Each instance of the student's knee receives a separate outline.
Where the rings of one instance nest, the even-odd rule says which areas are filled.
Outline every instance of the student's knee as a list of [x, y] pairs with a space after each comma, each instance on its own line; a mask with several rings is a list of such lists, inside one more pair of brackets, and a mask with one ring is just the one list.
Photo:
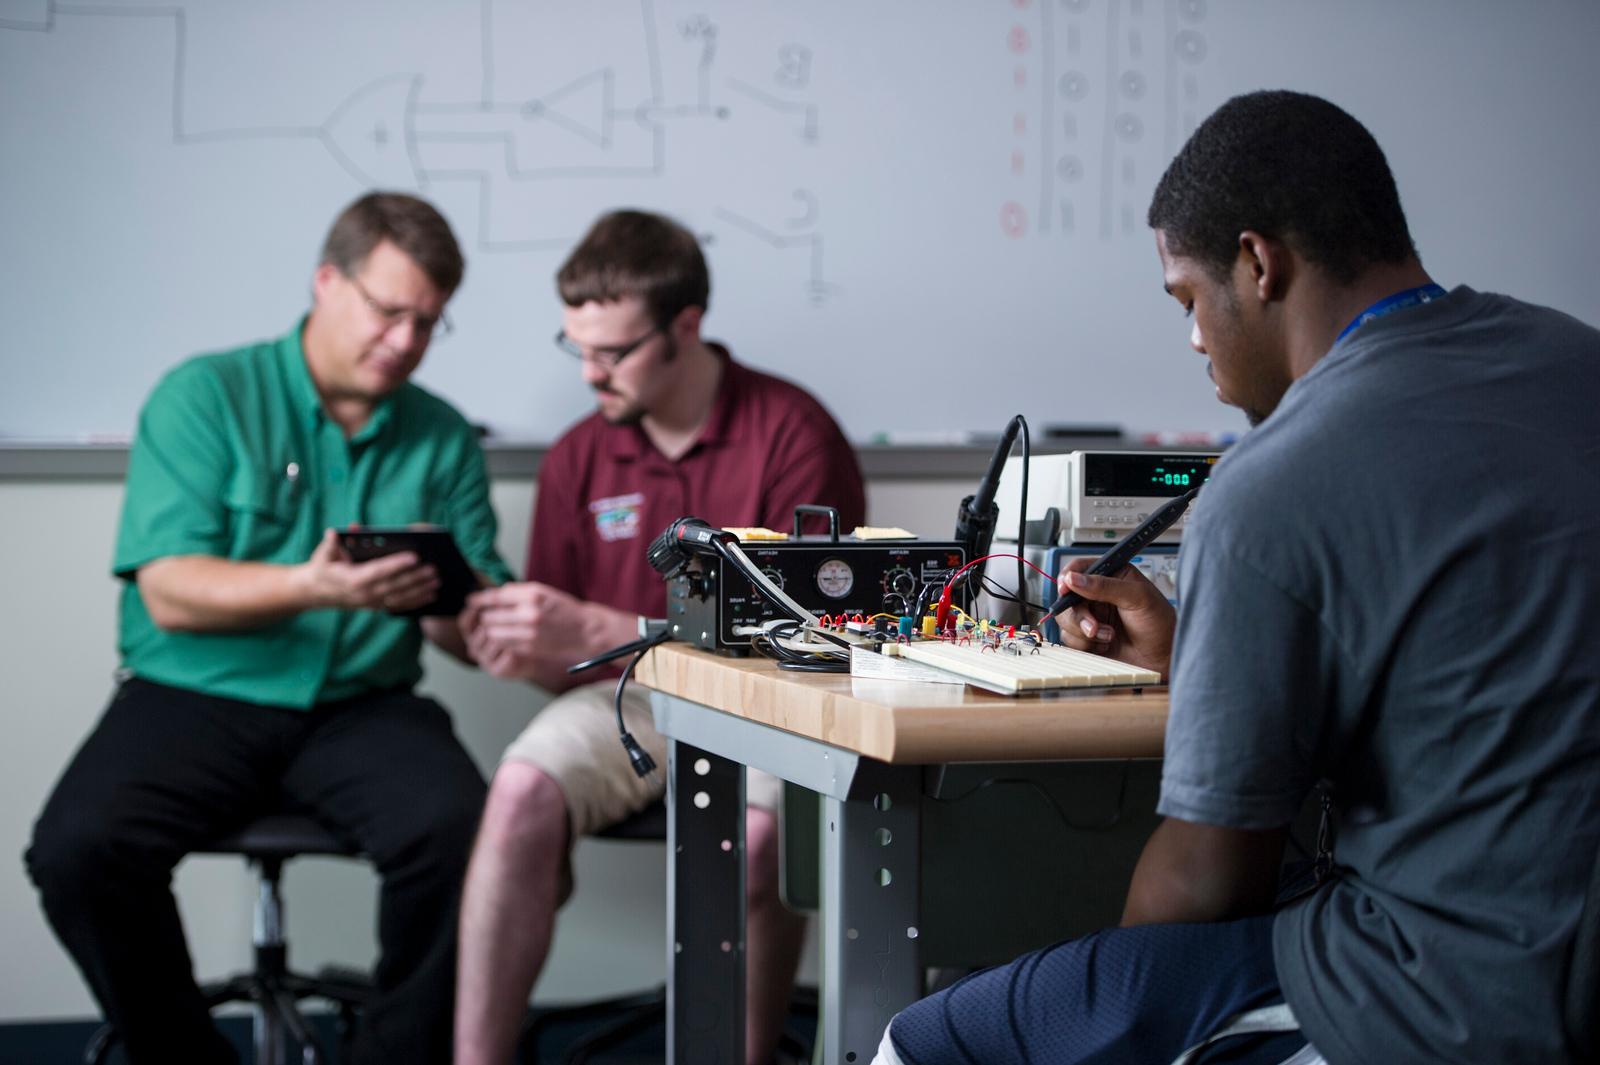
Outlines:
[[781, 845], [778, 814], [774, 811], [763, 807], [751, 806], [747, 808], [745, 825], [747, 865], [746, 875], [747, 905], [753, 907], [765, 904], [776, 904], [779, 900], [779, 857]]
[[414, 857], [440, 869], [465, 868], [484, 808], [486, 788], [479, 781], [476, 787], [464, 782], [459, 786], [422, 789], [404, 808], [393, 811], [389, 825], [379, 833], [373, 853], [381, 869], [393, 861], [408, 865]]
[[115, 831], [104, 818], [64, 815], [53, 805], [47, 807], [35, 824], [32, 838], [24, 856], [27, 872], [47, 906], [57, 902], [68, 902], [125, 877], [132, 869], [118, 870], [115, 866], [118, 844]]
[[558, 852], [566, 847], [568, 833], [568, 813], [564, 795], [554, 778], [541, 768], [520, 761], [505, 761], [497, 770], [491, 783], [479, 833], [479, 847], [536, 849]]

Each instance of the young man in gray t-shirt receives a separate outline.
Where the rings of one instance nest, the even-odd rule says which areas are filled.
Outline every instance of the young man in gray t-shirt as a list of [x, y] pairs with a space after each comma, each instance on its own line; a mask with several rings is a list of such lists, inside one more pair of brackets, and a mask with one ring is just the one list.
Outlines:
[[[1071, 573], [1062, 583], [1093, 603], [1061, 618], [1072, 643], [1168, 673], [1172, 699], [1158, 826], [1135, 871], [1121, 928], [1035, 953], [910, 1007], [893, 1021], [880, 1060], [919, 1065], [973, 1060], [1168, 1061], [1247, 1017], [1279, 1034], [1228, 1036], [1229, 1061], [1421, 1062], [1563, 1062], [1594, 1050], [1594, 1019], [1564, 1010], [1574, 939], [1600, 842], [1600, 332], [1558, 313], [1501, 297], [1434, 285], [1415, 254], [1386, 161], [1365, 128], [1328, 102], [1294, 93], [1257, 93], [1230, 101], [1198, 129], [1159, 183], [1150, 212], [1167, 289], [1194, 318], [1192, 346], [1207, 358], [1220, 400], [1243, 408], [1257, 428], [1217, 466], [1186, 533], [1179, 614], [1135, 570], [1107, 579]], [[1279, 895], [1286, 827], [1320, 782], [1337, 826], [1333, 855], [1315, 884], [1289, 898]]]

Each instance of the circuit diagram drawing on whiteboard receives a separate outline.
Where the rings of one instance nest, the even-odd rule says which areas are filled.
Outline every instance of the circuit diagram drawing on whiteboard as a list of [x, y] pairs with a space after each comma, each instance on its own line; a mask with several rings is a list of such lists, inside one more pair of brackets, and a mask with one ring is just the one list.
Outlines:
[[[460, 328], [419, 377], [505, 439], [550, 440], [586, 404], [582, 386], [540, 361], [559, 310], [548, 280], [561, 257], [599, 213], [628, 205], [667, 212], [701, 235], [716, 280], [707, 329], [749, 363], [804, 381], [857, 439], [991, 429], [1028, 401], [1041, 423], [1117, 424], [1137, 430], [1237, 431], [1238, 419], [1187, 387], [1186, 330], [1160, 316], [1143, 214], [1156, 178], [1202, 115], [1260, 80], [1340, 82], [1346, 95], [1414, 93], [1408, 77], [1449, 92], [1466, 68], [1416, 51], [1436, 24], [1400, 9], [1385, 15], [1389, 38], [1420, 56], [1408, 71], [1316, 61], [1297, 42], [1359, 38], [1360, 17], [1297, 0], [998, 0], [856, 3], [839, 0], [363, 0], [273, 3], [0, 0], [0, 58], [9, 88], [0, 104], [0, 222], [22, 254], [0, 289], [17, 352], [48, 351], [50, 362], [30, 368], [32, 395], [0, 398], [0, 438], [127, 434], [136, 404], [168, 365], [249, 334], [276, 335], [305, 307], [304, 252], [317, 222], [369, 187], [414, 191], [438, 205], [463, 239], [471, 266], [452, 313]], [[957, 382], [1001, 368], [1019, 380], [1071, 380], [1072, 388], [963, 388]], [[1483, 39], [1486, 55], [1509, 33], [1563, 35], [1518, 23]], [[1443, 165], [1449, 154], [1430, 150], [1419, 165]]]

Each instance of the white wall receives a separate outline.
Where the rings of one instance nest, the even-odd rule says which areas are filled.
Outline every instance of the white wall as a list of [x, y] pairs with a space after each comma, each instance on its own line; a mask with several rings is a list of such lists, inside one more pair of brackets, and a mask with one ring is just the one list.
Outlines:
[[[0, 559], [6, 592], [0, 616], [0, 710], [9, 731], [0, 756], [0, 913], [0, 1022], [92, 1016], [95, 1010], [83, 983], [47, 927], [20, 861], [35, 817], [65, 764], [104, 707], [115, 666], [115, 582], [107, 573], [122, 492], [120, 482], [0, 482]], [[561, 917], [548, 969], [534, 995], [540, 1001], [565, 1001], [649, 986], [664, 977], [664, 850], [657, 845], [585, 842], [575, 857], [577, 891]], [[364, 966], [372, 960], [375, 878], [358, 862], [308, 858], [289, 865], [284, 878], [292, 962], [310, 970], [328, 962]], [[248, 967], [253, 884], [240, 861], [226, 858], [196, 858], [181, 864], [175, 882], [198, 974], [203, 979]], [[425, 686], [452, 710], [458, 734], [486, 773], [540, 702], [532, 688], [498, 682], [430, 653]], [[905, 525], [928, 536], [948, 535], [958, 498], [972, 488], [965, 480], [874, 483], [869, 486], [869, 511], [874, 522]], [[493, 502], [501, 521], [500, 550], [520, 570], [535, 487], [527, 480], [500, 480], [493, 485]]]

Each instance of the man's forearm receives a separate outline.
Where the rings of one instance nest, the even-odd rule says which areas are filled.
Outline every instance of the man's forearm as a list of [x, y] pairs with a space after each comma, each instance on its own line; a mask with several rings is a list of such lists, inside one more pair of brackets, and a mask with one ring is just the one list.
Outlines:
[[425, 616], [420, 619], [421, 628], [425, 637], [439, 648], [468, 666], [477, 665], [468, 649], [456, 617]]
[[270, 624], [316, 606], [298, 566], [228, 560], [207, 555], [167, 557], [142, 566], [135, 579], [154, 624], [167, 631], [203, 632], [248, 630]]
[[1161, 821], [1144, 848], [1132, 878], [1121, 923], [1125, 925], [1222, 921], [1268, 912], [1275, 898], [1286, 830], [1237, 830], [1170, 819]]

